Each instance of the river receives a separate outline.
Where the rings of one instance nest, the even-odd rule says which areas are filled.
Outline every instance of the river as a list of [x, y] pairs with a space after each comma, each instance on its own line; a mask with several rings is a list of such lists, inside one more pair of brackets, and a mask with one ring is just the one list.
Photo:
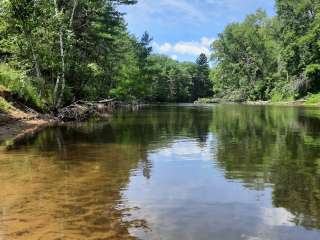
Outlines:
[[104, 121], [90, 121], [86, 123], [49, 128], [19, 141], [0, 147], [0, 240], [77, 240], [81, 239], [96, 240], [108, 239], [181, 240], [320, 240], [320, 109], [312, 108], [231, 105], [177, 105], [150, 106], [136, 112], [118, 111], [111, 119]]

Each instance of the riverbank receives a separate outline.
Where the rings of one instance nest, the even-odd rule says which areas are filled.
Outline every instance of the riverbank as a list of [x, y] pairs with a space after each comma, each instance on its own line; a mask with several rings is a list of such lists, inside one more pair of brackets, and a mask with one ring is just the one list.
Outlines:
[[[25, 137], [26, 135], [33, 134], [49, 126], [61, 124], [65, 122], [63, 119], [47, 114], [40, 114], [28, 108], [28, 111], [12, 107], [7, 111], [0, 111], [0, 144], [6, 141], [10, 141]], [[284, 106], [313, 107], [320, 107], [320, 103], [313, 104], [309, 104], [304, 100], [275, 102], [269, 101], [247, 101], [241, 103], [215, 99], [209, 102], [200, 102], [206, 104], [210, 103], [221, 104], [225, 103], [258, 106]], [[68, 110], [69, 118], [64, 115], [66, 122], [79, 122], [89, 117], [87, 116], [92, 116], [93, 112], [91, 108], [83, 110], [85, 106], [93, 107], [91, 102], [80, 102], [85, 105], [79, 105], [79, 102], [73, 104], [67, 107]], [[139, 108], [144, 105], [142, 104], [133, 103], [127, 104], [117, 102], [113, 102], [111, 106], [101, 105], [106, 103], [110, 104], [110, 101], [103, 101], [98, 104], [95, 113], [99, 113], [99, 117], [105, 118], [110, 116], [111, 108], [132, 108], [130, 109]], [[70, 113], [70, 109], [72, 109], [72, 113]], [[72, 117], [76, 115], [78, 117]], [[83, 118], [79, 116], [85, 116]]]
[[242, 104], [246, 105], [267, 106], [288, 106], [309, 107], [320, 107], [320, 100], [319, 102], [317, 98], [316, 101], [310, 101], [310, 99], [303, 99], [288, 101], [270, 101], [272, 100], [266, 101], [233, 101], [222, 99], [213, 99], [207, 98], [209, 99], [200, 99], [195, 102], [195, 104]]
[[248, 101], [243, 103], [247, 105], [248, 105], [273, 106], [289, 106], [306, 107], [320, 107], [320, 103], [309, 103], [305, 100], [296, 100], [294, 101], [282, 101], [278, 102], [268, 101]]
[[50, 125], [56, 124], [55, 123], [55, 121], [40, 119], [38, 120], [20, 120], [9, 123], [6, 124], [1, 126], [0, 133], [0, 144], [5, 141], [9, 140], [13, 140], [17, 139], [22, 138], [27, 135], [35, 133], [40, 130]]
[[18, 139], [24, 137], [25, 135], [34, 133], [48, 126], [53, 125], [58, 123], [59, 121], [58, 119], [50, 115], [46, 115], [37, 113], [33, 111], [29, 112], [12, 107], [6, 111], [0, 111], [0, 144], [4, 142], [4, 141], [8, 141]]
[[95, 102], [83, 101], [77, 101], [66, 107], [59, 109], [55, 115], [51, 114], [41, 114], [23, 105], [16, 102], [6, 102], [7, 108], [0, 108], [0, 144], [6, 141], [13, 141], [17, 139], [25, 137], [26, 135], [33, 134], [49, 126], [58, 125], [75, 122], [81, 122], [91, 118], [105, 119], [110, 117], [115, 110], [120, 108], [123, 109], [135, 111], [146, 105], [136, 102], [126, 103], [118, 101], [114, 101], [113, 99], [108, 99]]

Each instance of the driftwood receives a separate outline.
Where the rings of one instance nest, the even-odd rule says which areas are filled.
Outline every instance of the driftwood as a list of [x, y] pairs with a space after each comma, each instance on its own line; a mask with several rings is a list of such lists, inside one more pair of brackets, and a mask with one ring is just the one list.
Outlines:
[[94, 117], [100, 117], [105, 116], [109, 113], [113, 111], [119, 104], [119, 102], [117, 102], [113, 99], [104, 99], [106, 100], [96, 101], [89, 101], [79, 100], [75, 102], [70, 105], [59, 110], [58, 111], [57, 117], [61, 120], [66, 121], [83, 121], [89, 118]]

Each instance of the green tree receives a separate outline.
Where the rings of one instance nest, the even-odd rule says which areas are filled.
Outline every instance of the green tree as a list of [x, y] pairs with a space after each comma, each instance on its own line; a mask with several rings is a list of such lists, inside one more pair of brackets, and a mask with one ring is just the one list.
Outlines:
[[247, 100], [268, 99], [273, 86], [272, 80], [278, 69], [277, 54], [277, 43], [274, 37], [276, 34], [276, 29], [273, 22], [268, 19], [264, 11], [259, 10], [254, 14], [247, 17], [243, 23], [235, 23], [227, 26], [223, 33], [220, 34], [218, 39], [213, 44], [213, 52], [212, 57], [215, 61], [215, 68], [212, 75], [214, 83], [214, 90], [215, 94], [229, 98], [233, 100]]
[[318, 78], [320, 74], [320, 56], [319, 41], [320, 33], [319, 29], [320, 25], [320, 2], [316, 0], [302, 0], [298, 1], [278, 0], [276, 2], [278, 18], [281, 24], [281, 42], [282, 46], [281, 53], [281, 57], [287, 77], [287, 81], [292, 85], [298, 96], [303, 96], [310, 92], [316, 92], [320, 91]]
[[114, 80], [119, 73], [121, 66], [127, 59], [126, 54], [127, 49], [123, 46], [129, 38], [123, 16], [118, 9], [118, 4], [133, 4], [137, 1], [123, 0], [108, 0], [86, 1], [73, 0], [68, 1], [54, 0], [50, 1], [40, 0], [4, 0], [0, 2], [1, 34], [0, 47], [1, 51], [6, 53], [6, 60], [12, 67], [24, 69], [30, 76], [37, 76], [39, 82], [45, 82], [42, 88], [46, 93], [50, 104], [56, 108], [76, 98], [97, 98], [108, 96], [110, 90], [113, 86]]
[[209, 66], [208, 59], [206, 55], [202, 53], [203, 54], [200, 54], [196, 61], [196, 63], [197, 67], [195, 76], [193, 78], [192, 85], [192, 98], [193, 100], [197, 100], [198, 98], [202, 98], [211, 96], [212, 88], [212, 84], [210, 79], [209, 76], [210, 71]]

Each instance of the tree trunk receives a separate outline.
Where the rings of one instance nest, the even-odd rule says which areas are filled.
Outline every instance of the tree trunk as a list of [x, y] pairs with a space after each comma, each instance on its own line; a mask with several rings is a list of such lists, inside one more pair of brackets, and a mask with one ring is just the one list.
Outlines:
[[40, 68], [39, 66], [37, 54], [35, 52], [33, 47], [31, 47], [32, 54], [35, 67], [36, 73], [37, 78], [41, 78], [42, 77], [41, 74]]
[[65, 88], [65, 59], [64, 50], [63, 35], [61, 29], [59, 35], [60, 41], [60, 46], [61, 64], [61, 76], [62, 82], [60, 94], [57, 102], [57, 106], [58, 108], [61, 104], [61, 103], [63, 96]]
[[[65, 87], [65, 58], [64, 49], [63, 34], [62, 29], [60, 26], [59, 33], [59, 41], [60, 47], [61, 67], [61, 73], [59, 74], [58, 75], [54, 92], [55, 103], [55, 107], [58, 108], [60, 107], [63, 96], [64, 91]], [[54, 0], [55, 9], [55, 13], [58, 17], [59, 11], [57, 3], [57, 0]], [[61, 79], [61, 84], [60, 93], [59, 91], [60, 77]]]
[[72, 28], [73, 22], [74, 17], [76, 8], [77, 8], [78, 2], [78, 0], [74, 0], [73, 3], [73, 7], [70, 19], [69, 26], [71, 28]]

